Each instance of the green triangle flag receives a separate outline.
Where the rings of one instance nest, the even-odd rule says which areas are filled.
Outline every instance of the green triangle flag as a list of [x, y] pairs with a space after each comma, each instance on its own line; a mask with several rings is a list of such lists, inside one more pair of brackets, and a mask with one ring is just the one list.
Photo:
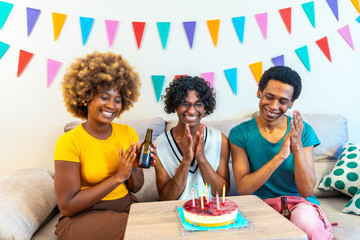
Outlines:
[[8, 49], [9, 47], [9, 45], [5, 43], [0, 41], [0, 59], [1, 59]]
[[165, 50], [167, 43], [169, 32], [170, 26], [170, 22], [157, 22], [157, 25], [158, 29], [162, 44], [164, 50]]
[[13, 5], [12, 3], [8, 3], [6, 2], [0, 1], [0, 28], [1, 30], [6, 21], [13, 7]]
[[314, 1], [310, 1], [312, 2], [303, 3], [302, 6], [303, 9], [312, 26], [315, 28], [315, 16]]
[[236, 96], [237, 94], [237, 68], [230, 68], [232, 69], [228, 69], [224, 70], [225, 75], [232, 89]]
[[151, 76], [155, 93], [157, 101], [158, 103], [160, 99], [163, 86], [164, 85], [165, 75], [153, 75]]
[[308, 50], [307, 46], [306, 45], [304, 46], [299, 48], [295, 50], [296, 53], [308, 71], [311, 71]]

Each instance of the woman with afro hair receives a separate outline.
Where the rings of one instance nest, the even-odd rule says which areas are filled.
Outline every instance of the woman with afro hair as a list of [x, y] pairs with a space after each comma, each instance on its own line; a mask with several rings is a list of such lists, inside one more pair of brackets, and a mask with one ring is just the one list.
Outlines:
[[67, 110], [74, 116], [85, 120], [84, 122], [72, 130], [62, 135], [57, 141], [54, 154], [55, 168], [55, 193], [61, 216], [56, 226], [56, 235], [61, 239], [112, 239], [123, 239], [127, 221], [130, 205], [138, 199], [130, 192], [138, 192], [143, 185], [144, 179], [142, 169], [133, 167], [139, 145], [138, 137], [135, 131], [127, 125], [118, 124], [111, 122], [123, 112], [131, 108], [139, 95], [140, 80], [137, 74], [122, 56], [111, 53], [101, 53], [95, 52], [77, 60], [68, 68], [62, 83], [63, 96]]
[[221, 193], [225, 184], [227, 192], [229, 189], [229, 170], [228, 166], [229, 154], [229, 145], [227, 137], [218, 130], [205, 125], [201, 123], [202, 118], [212, 113], [215, 108], [215, 95], [210, 87], [202, 78], [196, 77], [183, 76], [170, 83], [163, 98], [165, 101], [165, 111], [168, 113], [177, 113], [178, 118], [178, 122], [175, 127], [159, 136], [154, 143], [156, 147], [150, 151], [152, 151], [151, 157], [156, 160], [155, 168], [156, 172], [157, 189], [161, 200], [188, 199], [192, 199], [192, 186], [196, 186], [201, 190], [205, 191], [205, 182], [211, 186], [211, 193], [215, 196], [217, 192]]

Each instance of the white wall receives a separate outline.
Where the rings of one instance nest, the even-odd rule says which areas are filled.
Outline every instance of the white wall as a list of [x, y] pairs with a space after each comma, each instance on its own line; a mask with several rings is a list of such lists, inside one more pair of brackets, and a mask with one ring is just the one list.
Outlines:
[[[358, 98], [360, 86], [359, 76], [360, 56], [360, 24], [354, 20], [359, 15], [349, 0], [339, 0], [339, 23], [335, 18], [325, 0], [315, 0], [316, 29], [311, 26], [301, 6], [306, 1], [230, 0], [226, 1], [210, 0], [184, 0], [180, 1], [158, 0], [108, 0], [104, 1], [92, 0], [70, 0], [54, 1], [36, 0], [28, 1], [22, 0], [10, 1], [15, 5], [6, 23], [0, 31], [0, 41], [10, 44], [10, 48], [0, 61], [0, 120], [0, 177], [17, 169], [29, 167], [53, 168], [53, 150], [57, 139], [62, 133], [63, 125], [75, 119], [65, 110], [60, 89], [60, 84], [66, 68], [76, 57], [80, 57], [94, 50], [121, 53], [139, 72], [142, 82], [141, 97], [132, 110], [123, 114], [122, 119], [152, 118], [159, 115], [166, 119], [174, 119], [175, 115], [166, 115], [163, 111], [163, 103], [157, 104], [150, 75], [166, 75], [165, 87], [174, 75], [181, 74], [198, 75], [205, 72], [215, 71], [215, 89], [217, 93], [217, 110], [208, 118], [221, 119], [245, 115], [257, 110], [256, 84], [248, 65], [262, 60], [264, 70], [272, 66], [271, 58], [284, 54], [286, 64], [298, 71], [303, 80], [303, 92], [294, 107], [304, 113], [337, 113], [345, 116], [349, 119], [350, 138], [353, 142], [360, 143], [360, 102]], [[46, 58], [55, 59], [63, 63], [51, 87], [46, 89]], [[82, 47], [79, 16], [94, 17], [95, 21], [86, 45]], [[67, 18], [58, 40], [54, 43], [51, 12], [66, 13]], [[109, 50], [104, 21], [106, 18], [120, 21], [113, 48]], [[20, 78], [16, 78], [19, 48], [35, 54]], [[170, 32], [166, 52], [162, 48], [156, 25], [157, 21], [171, 21]], [[31, 35], [27, 38], [26, 7], [41, 9], [40, 16]], [[234, 96], [222, 70], [233, 67], [238, 67], [238, 95]], [[133, 21], [147, 21], [141, 49], [137, 49], [131, 23]], [[244, 44], [240, 44], [232, 24], [231, 17], [246, 16]], [[206, 20], [221, 19], [218, 47], [214, 47], [207, 28]], [[182, 21], [197, 21], [193, 50], [189, 48]], [[311, 72], [307, 71], [293, 50], [308, 44], [311, 66]], [[268, 37], [265, 41], [254, 18], [256, 13], [268, 12]], [[292, 6], [292, 35], [288, 33], [277, 10]], [[356, 51], [351, 49], [338, 33], [337, 29], [349, 23]], [[314, 42], [327, 35], [333, 62], [329, 62]]]

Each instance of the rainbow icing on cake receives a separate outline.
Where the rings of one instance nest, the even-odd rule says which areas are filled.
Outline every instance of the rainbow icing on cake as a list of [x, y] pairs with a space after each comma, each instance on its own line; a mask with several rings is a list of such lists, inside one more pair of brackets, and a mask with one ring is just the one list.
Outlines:
[[185, 220], [191, 224], [198, 226], [211, 227], [215, 227], [227, 225], [233, 223], [237, 219], [238, 208], [237, 204], [225, 198], [225, 203], [219, 203], [220, 211], [217, 210], [216, 198], [213, 198], [213, 201], [208, 204], [204, 202], [204, 209], [201, 209], [201, 204], [199, 199], [195, 199], [195, 206], [194, 208], [192, 200], [187, 201], [183, 206], [184, 216]]

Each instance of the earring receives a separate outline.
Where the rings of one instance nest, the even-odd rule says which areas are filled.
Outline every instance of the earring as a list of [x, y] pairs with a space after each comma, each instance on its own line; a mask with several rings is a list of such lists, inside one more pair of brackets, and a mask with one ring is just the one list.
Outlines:
[[292, 109], [291, 105], [289, 108], [290, 109]]
[[258, 99], [260, 99], [260, 96], [257, 96]]

